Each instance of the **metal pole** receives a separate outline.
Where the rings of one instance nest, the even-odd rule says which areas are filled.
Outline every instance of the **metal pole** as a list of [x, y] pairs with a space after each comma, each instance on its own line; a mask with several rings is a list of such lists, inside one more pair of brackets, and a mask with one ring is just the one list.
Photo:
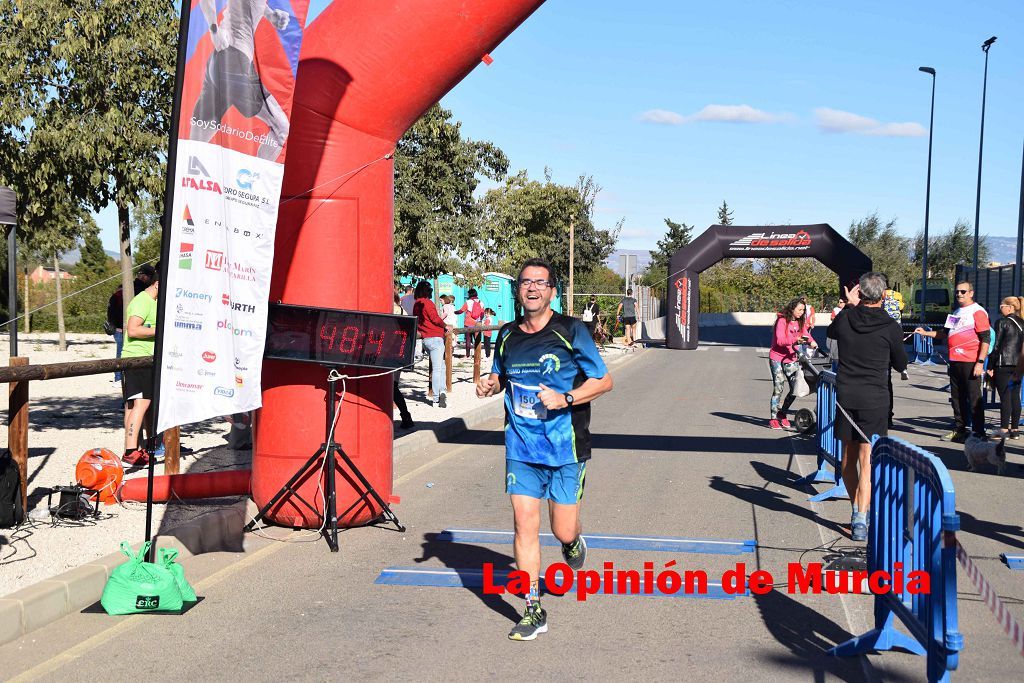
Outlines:
[[976, 208], [974, 230], [974, 240], [973, 263], [976, 272], [979, 267], [979, 233], [980, 211], [980, 202], [982, 179], [982, 168], [984, 133], [985, 114], [987, 85], [987, 71], [989, 50], [997, 37], [993, 37], [983, 43], [982, 47], [985, 57], [981, 119], [979, 150], [979, 159], [977, 181]]
[[1016, 259], [1014, 270], [1014, 294], [1021, 297], [1022, 289], [1022, 259], [1024, 259], [1024, 151], [1022, 151], [1022, 165], [1019, 208]]
[[918, 70], [931, 74], [933, 80], [932, 87], [929, 132], [928, 159], [927, 165], [926, 198], [922, 266], [922, 274], [920, 320], [922, 326], [926, 321], [925, 315], [927, 296], [929, 224], [930, 210], [930, 193], [932, 161], [935, 94], [936, 80], [936, 73], [934, 69], [929, 67], [922, 67]]
[[16, 321], [17, 315], [17, 293], [18, 289], [17, 278], [16, 243], [16, 225], [10, 225], [7, 240], [8, 272], [8, 285], [9, 289], [8, 306], [10, 346], [9, 357], [18, 357], [17, 325]]
[[564, 315], [573, 316], [574, 312], [574, 302], [573, 298], [574, 292], [574, 228], [575, 216], [571, 216], [569, 227], [569, 262], [567, 310], [562, 311]]
[[[160, 269], [159, 277], [162, 284], [166, 282], [170, 254], [176, 158], [185, 62], [187, 50], [191, 0], [181, 0], [175, 81], [175, 88], [173, 96], [165, 182]], [[163, 324], [165, 317], [167, 295], [166, 288], [157, 298], [158, 311], [153, 364], [153, 381], [154, 393], [149, 413], [151, 428], [148, 436], [155, 441], [160, 399], [160, 372], [163, 348]], [[152, 454], [149, 459], [145, 532], [145, 540], [151, 541], [153, 493], [154, 459]], [[148, 559], [151, 563], [155, 556], [156, 549], [151, 545]]]

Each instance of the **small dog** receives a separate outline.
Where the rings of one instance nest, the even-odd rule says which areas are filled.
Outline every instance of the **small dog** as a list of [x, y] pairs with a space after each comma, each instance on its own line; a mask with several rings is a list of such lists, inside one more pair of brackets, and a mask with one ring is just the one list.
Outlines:
[[971, 433], [967, 438], [964, 444], [964, 452], [967, 462], [967, 470], [976, 471], [978, 466], [986, 463], [996, 466], [998, 475], [1002, 475], [1006, 472], [1005, 438], [990, 441], [986, 441]]

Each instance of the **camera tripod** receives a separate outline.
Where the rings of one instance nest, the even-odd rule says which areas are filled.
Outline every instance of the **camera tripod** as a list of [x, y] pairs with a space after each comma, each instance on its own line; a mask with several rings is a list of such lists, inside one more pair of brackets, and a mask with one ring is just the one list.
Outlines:
[[[251, 531], [260, 519], [266, 519], [266, 513], [287, 496], [292, 496], [315, 511], [315, 506], [301, 498], [296, 487], [315, 471], [323, 470], [324, 516], [321, 532], [332, 552], [338, 552], [338, 515], [336, 507], [336, 474], [341, 467], [338, 458], [346, 465], [352, 476], [346, 477], [355, 490], [361, 491], [356, 501], [339, 516], [343, 517], [361, 504], [370, 505], [372, 499], [382, 511], [372, 522], [393, 523], [399, 532], [406, 530], [391, 508], [370, 483], [334, 438], [336, 411], [335, 401], [337, 382], [342, 377], [332, 368], [328, 374], [327, 415], [324, 441], [317, 450], [245, 527], [245, 531]], [[325, 460], [334, 465], [329, 467]]]

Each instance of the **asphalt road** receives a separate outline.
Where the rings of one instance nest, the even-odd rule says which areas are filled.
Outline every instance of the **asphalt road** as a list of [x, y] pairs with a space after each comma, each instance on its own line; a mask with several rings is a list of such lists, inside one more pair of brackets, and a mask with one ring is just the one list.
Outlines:
[[[898, 652], [848, 659], [830, 658], [824, 650], [870, 627], [871, 596], [791, 595], [783, 585], [763, 596], [742, 596], [731, 600], [611, 595], [544, 597], [551, 631], [526, 644], [505, 638], [524, 605], [520, 599], [460, 588], [377, 585], [374, 581], [385, 567], [480, 568], [484, 562], [511, 568], [511, 545], [443, 542], [436, 535], [446, 529], [511, 529], [511, 511], [503, 489], [502, 424], [494, 423], [396, 462], [397, 511], [408, 529], [404, 534], [381, 528], [350, 529], [341, 536], [341, 553], [331, 554], [322, 542], [282, 543], [249, 538], [244, 558], [218, 553], [190, 559], [186, 569], [203, 600], [184, 615], [114, 618], [92, 612], [72, 616], [0, 648], [0, 674], [46, 680], [224, 680], [452, 679], [456, 680], [666, 678], [805, 680], [923, 680], [924, 659]], [[652, 349], [635, 354], [613, 372], [616, 390], [596, 402], [593, 413], [594, 459], [588, 468], [584, 512], [585, 533], [715, 539], [756, 539], [757, 550], [741, 556], [591, 549], [587, 566], [637, 570], [648, 560], [658, 569], [673, 559], [677, 569], [703, 569], [713, 581], [738, 562], [767, 571], [784, 584], [789, 563], [820, 561], [863, 548], [846, 537], [847, 501], [808, 504], [811, 489], [793, 482], [813, 469], [812, 444], [800, 436], [766, 430], [770, 381], [763, 352], [764, 330], [702, 330], [703, 351], [683, 352]], [[960, 538], [1020, 619], [1024, 572], [1011, 572], [993, 559], [999, 552], [1023, 549], [1020, 449], [1012, 450], [1010, 476], [963, 472], [962, 454], [935, 441], [948, 412], [940, 370], [914, 369], [911, 382], [897, 384], [899, 434], [945, 458], [953, 472], [965, 529]], [[1021, 679], [1024, 664], [962, 576], [959, 619], [967, 642], [957, 679]], [[544, 548], [544, 562], [560, 560], [557, 548]]]

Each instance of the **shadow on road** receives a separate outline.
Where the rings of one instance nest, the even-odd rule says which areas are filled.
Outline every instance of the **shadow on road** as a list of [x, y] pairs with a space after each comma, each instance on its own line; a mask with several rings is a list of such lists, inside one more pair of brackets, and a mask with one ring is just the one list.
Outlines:
[[[447, 567], [454, 570], [465, 569], [479, 570], [486, 563], [492, 564], [496, 572], [514, 569], [514, 561], [511, 556], [481, 546], [438, 540], [439, 533], [426, 533], [422, 545], [422, 556], [413, 560], [418, 564], [436, 557]], [[522, 615], [500, 595], [484, 594], [481, 589], [468, 589], [473, 593], [490, 609], [514, 622], [518, 622]]]
[[789, 502], [789, 498], [783, 494], [756, 486], [736, 483], [717, 475], [710, 478], [709, 486], [715, 490], [730, 495], [746, 502], [771, 511], [786, 513], [800, 517], [845, 536], [847, 535], [846, 531], [833, 521], [821, 518], [815, 512], [800, 505]]
[[774, 664], [798, 673], [810, 672], [816, 682], [833, 676], [845, 681], [860, 681], [865, 678], [860, 664], [856, 658], [837, 658], [826, 653], [829, 648], [852, 637], [847, 631], [823, 615], [793, 599], [780, 590], [774, 590], [766, 594], [753, 596], [761, 617], [767, 629], [778, 642], [789, 650], [790, 655], [772, 654], [763, 656]]
[[990, 539], [999, 543], [1011, 546], [1015, 548], [1024, 549], [1024, 529], [1021, 525], [1002, 524], [985, 520], [980, 520], [965, 511], [958, 511], [960, 518], [960, 530], [966, 533], [972, 534]]
[[[716, 436], [701, 436], [670, 434], [664, 435], [623, 434], [593, 433], [591, 439], [592, 449], [597, 450], [646, 451], [741, 454], [760, 453], [767, 455], [782, 455], [783, 451], [778, 439], [766, 438]], [[444, 441], [448, 443], [465, 444], [470, 443], [485, 446], [504, 446], [504, 435], [501, 431], [471, 429]]]
[[747, 415], [742, 415], [734, 413], [717, 411], [713, 411], [709, 414], [713, 416], [733, 421], [749, 424], [760, 427], [767, 427], [767, 418], [758, 417]]

